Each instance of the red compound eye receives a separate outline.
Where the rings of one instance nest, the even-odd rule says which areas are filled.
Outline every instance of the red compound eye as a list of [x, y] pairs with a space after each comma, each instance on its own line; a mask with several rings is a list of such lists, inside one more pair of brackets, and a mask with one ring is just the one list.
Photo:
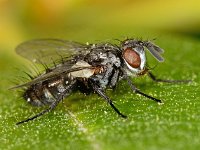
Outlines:
[[131, 67], [136, 68], [140, 67], [141, 62], [141, 58], [140, 58], [139, 54], [132, 49], [130, 48], [126, 48], [123, 52], [123, 57], [126, 61]]

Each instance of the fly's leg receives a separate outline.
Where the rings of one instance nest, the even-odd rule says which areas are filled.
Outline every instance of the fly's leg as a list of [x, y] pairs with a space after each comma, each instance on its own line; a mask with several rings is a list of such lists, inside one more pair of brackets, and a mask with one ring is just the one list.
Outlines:
[[158, 99], [144, 93], [138, 89], [136, 87], [132, 82], [128, 76], [126, 72], [123, 68], [120, 68], [120, 69], [123, 73], [125, 79], [127, 80], [129, 85], [133, 91], [137, 94], [139, 94], [152, 100], [160, 104], [163, 104], [162, 100]]
[[51, 104], [49, 108], [46, 109], [32, 117], [25, 120], [21, 121], [15, 124], [17, 125], [30, 121], [35, 119], [45, 114], [46, 113], [47, 113], [53, 110], [58, 104], [62, 99], [57, 99], [56, 101]]
[[126, 78], [128, 82], [129, 85], [133, 91], [137, 94], [139, 94], [152, 100], [157, 102], [158, 103], [162, 104], [163, 102], [159, 99], [153, 97], [144, 93], [135, 87], [135, 86], [129, 78], [127, 75]]
[[158, 82], [172, 83], [188, 83], [193, 81], [191, 80], [167, 80], [161, 79], [157, 79], [155, 75], [154, 75], [150, 72], [148, 70], [148, 75], [153, 81]]
[[54, 100], [56, 101], [54, 102], [49, 106], [50, 107], [46, 109], [39, 113], [34, 116], [22, 121], [21, 121], [15, 124], [18, 125], [19, 125], [23, 123], [28, 122], [37, 118], [53, 110], [59, 103], [64, 97], [63, 95], [59, 98]]
[[103, 89], [94, 84], [92, 84], [92, 86], [95, 92], [107, 101], [109, 104], [114, 110], [117, 114], [123, 118], [127, 118], [127, 116], [126, 116], [119, 111], [114, 105], [112, 101], [105, 93]]
[[110, 81], [109, 85], [111, 88], [115, 88], [119, 78], [119, 70], [116, 70], [113, 75]]

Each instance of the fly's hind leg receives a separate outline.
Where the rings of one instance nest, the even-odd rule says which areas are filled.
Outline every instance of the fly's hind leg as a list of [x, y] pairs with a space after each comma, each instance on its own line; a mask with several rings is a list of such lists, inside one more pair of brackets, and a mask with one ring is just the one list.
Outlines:
[[49, 108], [46, 109], [32, 117], [25, 120], [23, 120], [19, 122], [16, 123], [16, 125], [17, 125], [30, 121], [35, 119], [53, 110], [58, 104], [61, 100], [62, 99], [58, 100], [57, 100], [51, 104]]
[[148, 75], [153, 81], [158, 82], [172, 83], [188, 83], [193, 81], [191, 80], [168, 80], [156, 78], [156, 76], [149, 71], [148, 70]]
[[24, 120], [16, 123], [16, 125], [19, 125], [23, 123], [28, 122], [37, 118], [53, 110], [59, 103], [64, 97], [64, 95], [60, 95], [60, 97], [56, 99], [57, 98], [54, 98], [55, 100], [48, 108], [39, 113], [34, 116]]
[[21, 121], [15, 124], [17, 125], [30, 121], [35, 119], [53, 110], [58, 104], [62, 99], [59, 99], [57, 100], [50, 105], [51, 106], [41, 112], [32, 117], [29, 118], [25, 120]]

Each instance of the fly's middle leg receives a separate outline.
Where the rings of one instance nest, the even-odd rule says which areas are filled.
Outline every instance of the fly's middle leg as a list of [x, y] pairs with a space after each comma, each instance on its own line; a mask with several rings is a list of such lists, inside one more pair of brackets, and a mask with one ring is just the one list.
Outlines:
[[115, 106], [110, 98], [106, 95], [104, 90], [96, 84], [95, 83], [91, 83], [92, 86], [94, 91], [100, 96], [105, 99], [108, 103], [114, 110], [117, 114], [123, 118], [127, 118], [127, 116], [121, 113]]

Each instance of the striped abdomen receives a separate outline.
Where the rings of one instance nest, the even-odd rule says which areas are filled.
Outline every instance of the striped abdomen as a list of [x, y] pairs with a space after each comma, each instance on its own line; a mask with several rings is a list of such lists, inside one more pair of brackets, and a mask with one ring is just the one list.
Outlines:
[[61, 99], [69, 95], [73, 90], [76, 84], [76, 79], [72, 78], [70, 74], [66, 74], [68, 75], [63, 75], [55, 78], [38, 83], [29, 87], [25, 92], [23, 96], [29, 103], [36, 106], [48, 105], [52, 104], [55, 101], [59, 99]]

